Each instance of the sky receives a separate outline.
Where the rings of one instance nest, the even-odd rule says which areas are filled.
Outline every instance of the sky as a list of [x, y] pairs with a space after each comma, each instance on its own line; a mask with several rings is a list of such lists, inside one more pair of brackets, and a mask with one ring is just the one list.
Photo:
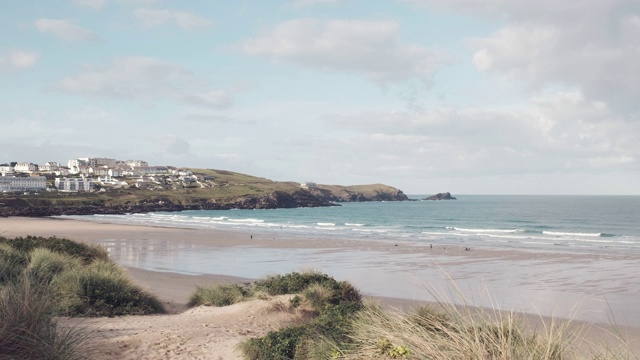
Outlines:
[[382, 183], [397, 187], [409, 194], [428, 194], [448, 191], [454, 194], [640, 194], [640, 1], [634, 0], [446, 0], [181, 0], [0, 0], [0, 163], [14, 161], [66, 163], [69, 158], [88, 157], [147, 160], [150, 164], [223, 169], [279, 180], [341, 185]]

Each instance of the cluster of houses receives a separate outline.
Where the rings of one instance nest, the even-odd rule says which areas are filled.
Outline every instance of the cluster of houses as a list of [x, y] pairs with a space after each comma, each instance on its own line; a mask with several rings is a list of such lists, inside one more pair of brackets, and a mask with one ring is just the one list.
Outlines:
[[[168, 176], [172, 179], [187, 182], [197, 182], [198, 178], [188, 169], [182, 169], [171, 166], [149, 166], [145, 160], [128, 160], [124, 161], [108, 158], [91, 158], [87, 157], [69, 160], [66, 167], [57, 162], [48, 162], [42, 165], [26, 162], [14, 162], [0, 165], [0, 192], [34, 192], [48, 190], [54, 190], [71, 192], [82, 191], [93, 191], [97, 185], [124, 186], [129, 184], [121, 179], [123, 178], [135, 179], [136, 187], [149, 187], [160, 182], [158, 176]], [[47, 180], [54, 180], [53, 187], [47, 187]]]

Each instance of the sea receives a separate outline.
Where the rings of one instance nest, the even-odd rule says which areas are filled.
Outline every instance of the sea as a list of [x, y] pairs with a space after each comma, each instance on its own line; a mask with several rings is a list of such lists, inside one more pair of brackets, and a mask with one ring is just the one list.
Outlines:
[[268, 233], [315, 238], [331, 237], [345, 239], [364, 239], [393, 242], [407, 241], [434, 244], [458, 244], [467, 247], [481, 247], [527, 249], [611, 252], [640, 252], [640, 196], [528, 196], [496, 195], [459, 195], [456, 200], [440, 201], [423, 201], [424, 195], [412, 195], [412, 201], [344, 203], [334, 207], [260, 210], [208, 210], [116, 215], [64, 216], [68, 218], [104, 222], [172, 227], [238, 230], [247, 232]]
[[[640, 196], [528, 196], [462, 195], [450, 201], [420, 201], [426, 196], [414, 195], [414, 201], [346, 203], [334, 207], [258, 210], [160, 212], [140, 214], [71, 216], [63, 217], [88, 221], [170, 227], [228, 230], [265, 239], [265, 234], [283, 241], [289, 236], [295, 240], [336, 239], [340, 241], [326, 241], [327, 247], [286, 247], [251, 245], [220, 247], [214, 243], [195, 245], [179, 239], [164, 240], [133, 233], [131, 238], [106, 239], [101, 243], [113, 259], [125, 266], [155, 271], [164, 271], [188, 274], [221, 274], [253, 279], [276, 273], [280, 274], [310, 267], [354, 284], [365, 294], [378, 296], [431, 301], [445, 298], [447, 302], [468, 304], [603, 323], [618, 322], [640, 327], [640, 311], [637, 306], [640, 288]], [[351, 240], [367, 240], [359, 243], [378, 242], [380, 246], [339, 246]], [[434, 292], [452, 295], [434, 297]], [[483, 248], [491, 251], [475, 251]]]

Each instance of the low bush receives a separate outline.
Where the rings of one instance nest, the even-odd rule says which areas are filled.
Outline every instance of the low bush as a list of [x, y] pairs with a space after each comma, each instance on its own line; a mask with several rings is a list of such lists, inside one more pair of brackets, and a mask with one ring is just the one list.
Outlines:
[[243, 301], [248, 294], [244, 288], [235, 284], [216, 284], [209, 286], [198, 286], [195, 291], [190, 297], [188, 304], [189, 307], [202, 305], [211, 306], [224, 306], [231, 305], [235, 303]]
[[266, 292], [270, 295], [295, 294], [301, 292], [305, 289], [314, 284], [319, 284], [321, 285], [328, 284], [332, 286], [338, 283], [337, 281], [328, 275], [316, 272], [305, 272], [301, 273], [295, 272], [283, 275], [277, 275], [269, 276], [263, 279], [256, 281], [253, 285], [256, 290], [261, 290]]
[[307, 326], [295, 326], [281, 329], [277, 331], [272, 331], [263, 337], [259, 338], [251, 338], [240, 345], [241, 350], [247, 359], [258, 360], [289, 359], [306, 359], [300, 356], [300, 345], [304, 343], [304, 340], [308, 338], [309, 330]]
[[54, 252], [67, 254], [75, 257], [83, 261], [83, 263], [88, 264], [95, 260], [108, 260], [108, 254], [103, 248], [74, 241], [68, 239], [53, 237], [47, 237], [25, 236], [27, 237], [8, 238], [0, 237], [0, 244], [4, 243], [12, 247], [25, 255], [37, 248], [45, 248]]
[[165, 311], [158, 299], [146, 292], [132, 282], [121, 268], [108, 258], [106, 251], [100, 247], [75, 242], [67, 239], [28, 236], [11, 239], [0, 237], [0, 285], [19, 282], [24, 278], [31, 278], [42, 286], [48, 287], [54, 303], [53, 310], [57, 315], [78, 316], [106, 316], [160, 313]]
[[62, 253], [57, 253], [45, 248], [35, 248], [30, 255], [30, 260], [27, 269], [27, 275], [40, 281], [45, 284], [49, 284], [54, 277], [66, 270], [81, 266], [81, 261], [75, 257]]
[[143, 290], [132, 282], [121, 268], [112, 261], [99, 260], [83, 267], [75, 267], [63, 272], [54, 278], [51, 283], [52, 290], [58, 299], [57, 314], [71, 316], [106, 316], [129, 315], [142, 315], [166, 312], [157, 298]]

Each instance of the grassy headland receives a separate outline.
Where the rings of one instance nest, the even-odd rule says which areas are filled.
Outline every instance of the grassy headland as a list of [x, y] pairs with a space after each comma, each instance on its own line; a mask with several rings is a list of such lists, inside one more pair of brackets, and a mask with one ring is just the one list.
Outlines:
[[45, 216], [69, 214], [136, 213], [155, 211], [165, 211], [231, 209], [261, 209], [330, 206], [339, 201], [395, 201], [409, 199], [400, 190], [382, 184], [349, 186], [323, 185], [307, 189], [301, 188], [300, 184], [295, 182], [281, 182], [243, 174], [221, 170], [203, 169], [191, 169], [200, 180], [194, 182], [174, 181], [169, 176], [157, 178], [143, 187], [136, 187], [134, 181], [128, 180], [129, 187], [115, 189], [105, 188], [106, 191], [69, 193], [55, 192], [42, 192], [38, 194], [21, 194], [7, 193], [0, 195], [0, 216]]

